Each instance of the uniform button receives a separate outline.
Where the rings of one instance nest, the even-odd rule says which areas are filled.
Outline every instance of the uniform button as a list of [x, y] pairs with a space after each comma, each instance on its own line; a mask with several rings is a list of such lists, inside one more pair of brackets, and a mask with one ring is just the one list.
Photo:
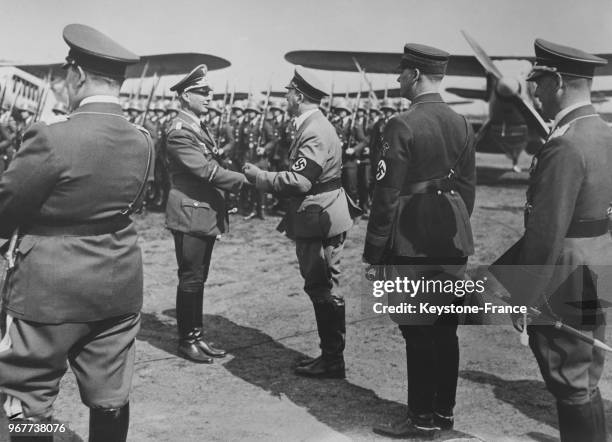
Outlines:
[[440, 191], [439, 189], [437, 192], [438, 195], [441, 195], [442, 193], [441, 189]]
[[454, 190], [451, 190], [450, 193], [452, 195], [456, 194], [455, 193]]
[[199, 205], [199, 203], [198, 202], [194, 202], [194, 205], [193, 203], [194, 207], [198, 207]]

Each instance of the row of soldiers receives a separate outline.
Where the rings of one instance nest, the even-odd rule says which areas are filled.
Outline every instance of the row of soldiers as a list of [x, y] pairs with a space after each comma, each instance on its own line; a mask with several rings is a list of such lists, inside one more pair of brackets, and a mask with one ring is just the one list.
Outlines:
[[[6, 170], [14, 154], [19, 148], [23, 135], [30, 125], [34, 123], [37, 111], [37, 107], [36, 103], [19, 98], [12, 105], [5, 102], [0, 110], [0, 173]], [[68, 111], [67, 107], [62, 101], [57, 101], [52, 110], [54, 115], [66, 115]]]
[[[285, 103], [270, 102], [263, 106], [253, 100], [238, 101], [226, 106], [221, 102], [211, 102], [207, 107], [207, 112], [200, 116], [201, 122], [214, 140], [229, 169], [239, 171], [246, 162], [254, 164], [264, 170], [279, 171], [287, 170], [289, 166], [289, 150], [296, 134], [294, 119], [288, 116]], [[323, 102], [320, 108], [334, 126], [343, 146], [342, 184], [348, 195], [362, 208], [364, 219], [368, 216], [372, 189], [376, 172], [371, 165], [377, 164], [382, 148], [382, 134], [387, 121], [405, 106], [404, 101], [381, 100], [380, 105], [372, 100], [356, 100], [353, 104], [344, 98], [336, 98], [330, 103]], [[153, 180], [148, 190], [147, 202], [150, 209], [163, 209], [170, 186], [166, 165], [165, 134], [178, 112], [176, 101], [165, 102], [160, 100], [150, 105], [148, 111], [137, 101], [124, 102], [123, 107], [126, 118], [145, 127], [151, 134], [156, 146], [156, 162]], [[230, 213], [240, 212], [248, 219], [264, 219], [266, 211], [281, 213], [285, 211], [287, 202], [282, 199], [275, 199], [261, 191], [249, 189], [230, 202]]]

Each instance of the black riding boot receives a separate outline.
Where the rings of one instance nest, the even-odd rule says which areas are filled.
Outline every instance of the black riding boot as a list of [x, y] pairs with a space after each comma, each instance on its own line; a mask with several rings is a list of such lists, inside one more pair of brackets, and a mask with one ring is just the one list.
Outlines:
[[322, 355], [306, 364], [301, 364], [295, 369], [295, 373], [302, 376], [321, 378], [345, 378], [345, 368], [343, 356], [343, 352], [345, 345], [345, 305], [343, 299], [334, 299], [328, 302], [314, 304], [317, 326], [321, 342]]
[[129, 424], [129, 403], [120, 408], [114, 409], [110, 409], [90, 408], [89, 434], [89, 442], [126, 442]]
[[565, 404], [557, 401], [558, 416], [560, 436], [561, 442], [580, 442], [584, 441], [595, 442], [606, 442], [606, 424], [602, 400], [599, 391], [591, 398], [590, 401], [584, 404]]
[[213, 359], [208, 356], [201, 351], [198, 342], [202, 332], [197, 328], [197, 324], [195, 318], [197, 312], [198, 304], [199, 306], [200, 325], [201, 324], [202, 294], [199, 292], [190, 292], [177, 289], [176, 307], [177, 323], [179, 338], [178, 354], [186, 359], [199, 363], [212, 363]]
[[211, 357], [223, 358], [226, 354], [226, 351], [215, 347], [208, 343], [204, 340], [202, 315], [203, 309], [203, 298], [204, 288], [201, 292], [197, 294], [200, 295], [196, 297], [194, 310], [193, 311], [193, 319], [194, 331], [196, 335], [196, 345], [199, 347], [200, 351]]

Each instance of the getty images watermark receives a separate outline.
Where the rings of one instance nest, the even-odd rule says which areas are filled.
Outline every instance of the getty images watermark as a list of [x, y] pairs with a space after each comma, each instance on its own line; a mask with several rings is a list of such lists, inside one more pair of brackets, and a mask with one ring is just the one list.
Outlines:
[[363, 308], [378, 315], [388, 315], [394, 322], [407, 325], [428, 324], [444, 321], [457, 314], [463, 323], [486, 324], [501, 322], [492, 320], [491, 316], [498, 315], [505, 317], [502, 322], [507, 323], [508, 314], [525, 314], [529, 307], [522, 305], [510, 305], [499, 298], [488, 294], [489, 276], [470, 278], [466, 276], [464, 266], [425, 267], [405, 266], [383, 266], [369, 268], [365, 273], [363, 291]]

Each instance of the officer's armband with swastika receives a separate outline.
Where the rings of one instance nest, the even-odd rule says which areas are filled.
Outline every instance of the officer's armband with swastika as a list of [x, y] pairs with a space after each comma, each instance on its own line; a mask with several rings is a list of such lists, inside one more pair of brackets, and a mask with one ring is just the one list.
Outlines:
[[290, 170], [307, 178], [309, 181], [314, 183], [320, 175], [322, 171], [322, 168], [319, 164], [312, 160], [303, 156], [301, 156], [296, 159]]

